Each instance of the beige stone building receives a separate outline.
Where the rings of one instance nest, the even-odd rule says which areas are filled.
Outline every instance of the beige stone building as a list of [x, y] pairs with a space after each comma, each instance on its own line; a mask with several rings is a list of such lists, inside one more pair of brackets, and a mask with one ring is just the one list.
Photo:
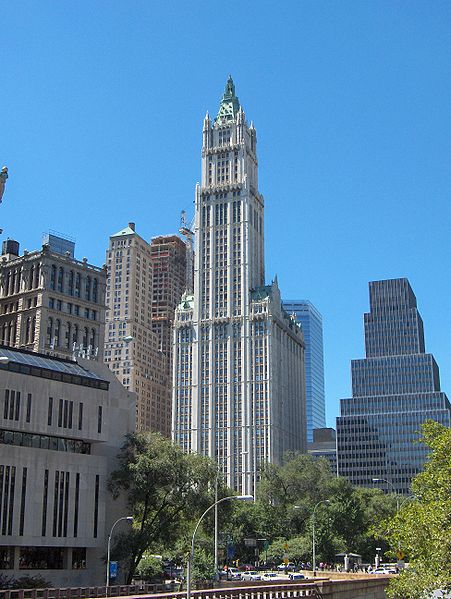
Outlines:
[[161, 348], [161, 341], [157, 333], [152, 330], [152, 300], [153, 278], [151, 245], [136, 233], [134, 223], [130, 223], [126, 228], [111, 236], [106, 258], [107, 266], [105, 361], [124, 386], [137, 393], [136, 418], [136, 426], [138, 430], [154, 430], [170, 437], [171, 423], [171, 409], [168, 403], [168, 390], [170, 385], [167, 369], [167, 359]]
[[4, 240], [0, 265], [0, 344], [63, 357], [78, 355], [94, 358], [103, 356], [106, 270], [89, 264], [85, 257], [81, 262], [73, 257], [74, 243], [54, 235], [49, 235], [41, 250], [30, 252], [25, 251], [20, 257], [18, 241]]
[[126, 434], [134, 429], [135, 395], [125, 390], [105, 365], [99, 361], [82, 359], [76, 361], [0, 346], [0, 568], [4, 574], [16, 577], [41, 575], [54, 586], [81, 586], [105, 584], [105, 557], [108, 535], [115, 520], [128, 514], [124, 502], [112, 500], [107, 488], [107, 481], [112, 470], [117, 467], [116, 456]]

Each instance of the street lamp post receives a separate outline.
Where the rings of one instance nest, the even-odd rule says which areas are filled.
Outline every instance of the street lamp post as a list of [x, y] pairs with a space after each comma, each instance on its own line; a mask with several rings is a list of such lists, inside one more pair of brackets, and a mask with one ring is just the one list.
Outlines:
[[[217, 470], [215, 481], [215, 495], [214, 499], [215, 503], [214, 518], [214, 561], [215, 575], [215, 579], [217, 582], [219, 578], [218, 567], [218, 492], [220, 472], [219, 469], [219, 464], [217, 464], [218, 469]], [[222, 459], [222, 464], [226, 463], [228, 459], [232, 457], [230, 454]], [[242, 452], [241, 455], [247, 455], [248, 452]]]
[[133, 521], [133, 516], [128, 516], [126, 517], [122, 517], [116, 520], [112, 526], [110, 533], [108, 537], [107, 554], [106, 579], [106, 590], [108, 593], [108, 589], [110, 582], [110, 558], [111, 540], [114, 528], [121, 520]]
[[392, 482], [386, 479], [380, 478], [373, 478], [372, 481], [374, 483], [379, 483], [383, 482], [386, 483], [391, 486], [393, 494], [397, 495], [396, 496], [397, 511], [398, 513], [400, 508], [399, 501], [399, 497]]
[[241, 495], [239, 496], [229, 496], [218, 500], [207, 508], [201, 516], [198, 521], [195, 528], [192, 536], [191, 547], [190, 553], [188, 558], [187, 577], [187, 584], [186, 599], [191, 599], [191, 571], [194, 558], [195, 536], [200, 525], [203, 519], [210, 510], [214, 508], [219, 504], [229, 500], [253, 501], [253, 496], [249, 495]]
[[316, 576], [316, 549], [315, 528], [315, 513], [316, 509], [320, 504], [324, 503], [329, 505], [332, 502], [329, 500], [322, 500], [317, 503], [314, 507], [312, 517], [312, 560], [313, 576]]

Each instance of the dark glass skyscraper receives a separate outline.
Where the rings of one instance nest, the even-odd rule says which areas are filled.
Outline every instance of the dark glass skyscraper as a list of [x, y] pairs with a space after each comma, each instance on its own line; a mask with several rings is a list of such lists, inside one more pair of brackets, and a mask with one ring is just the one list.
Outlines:
[[374, 478], [388, 480], [397, 492], [407, 494], [410, 490], [410, 479], [421, 470], [427, 453], [423, 445], [415, 442], [418, 438], [421, 425], [428, 418], [451, 427], [451, 406], [446, 396], [440, 389], [439, 369], [432, 355], [425, 353], [423, 323], [417, 309], [416, 299], [407, 279], [389, 280], [370, 282], [370, 312], [364, 315], [366, 359], [351, 361], [352, 398], [340, 400], [341, 414], [337, 419], [338, 472], [357, 485], [372, 487]]

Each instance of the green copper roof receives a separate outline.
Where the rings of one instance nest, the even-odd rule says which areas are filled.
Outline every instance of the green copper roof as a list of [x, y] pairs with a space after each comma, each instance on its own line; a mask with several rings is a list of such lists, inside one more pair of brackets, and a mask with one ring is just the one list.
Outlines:
[[118, 237], [126, 235], [134, 234], [135, 232], [133, 229], [128, 226], [123, 229], [115, 234], [111, 235], [111, 237]]
[[231, 76], [229, 76], [222, 99], [220, 105], [219, 110], [215, 122], [220, 124], [224, 122], [227, 122], [235, 119], [236, 115], [239, 111], [240, 105], [238, 98], [235, 94], [235, 86]]

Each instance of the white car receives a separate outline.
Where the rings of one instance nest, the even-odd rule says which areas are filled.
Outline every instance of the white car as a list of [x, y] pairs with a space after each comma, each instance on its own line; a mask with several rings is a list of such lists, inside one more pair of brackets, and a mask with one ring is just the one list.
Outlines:
[[226, 569], [225, 569], [220, 572], [220, 578], [230, 580], [240, 580], [242, 575], [242, 573], [238, 568], [234, 567], [230, 567]]
[[305, 579], [305, 578], [304, 574], [295, 572], [292, 572], [288, 574], [289, 579], [292, 580], [301, 580]]
[[261, 580], [261, 576], [259, 572], [257, 571], [245, 571], [247, 572], [243, 572], [241, 576], [242, 580], [255, 581], [259, 581]]
[[261, 580], [266, 581], [276, 581], [281, 580], [280, 576], [275, 572], [266, 572], [262, 574], [261, 579]]

